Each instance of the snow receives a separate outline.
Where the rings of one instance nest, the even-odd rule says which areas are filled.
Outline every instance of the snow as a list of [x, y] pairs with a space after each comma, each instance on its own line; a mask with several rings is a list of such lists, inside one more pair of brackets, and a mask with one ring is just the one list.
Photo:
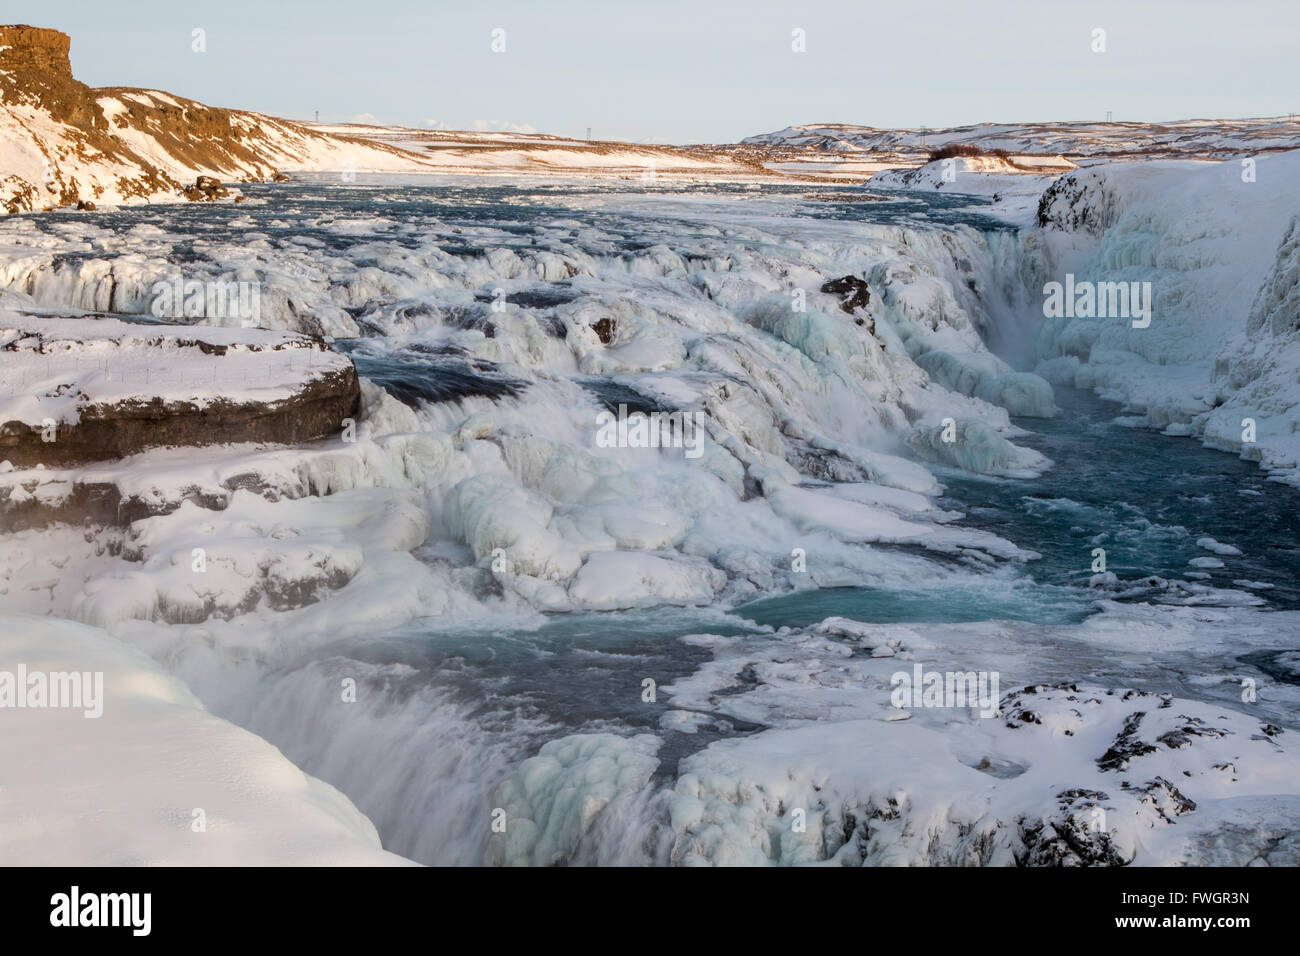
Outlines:
[[[275, 394], [304, 380], [303, 353], [343, 364], [305, 336], [328, 329], [366, 337], [345, 345], [369, 374], [355, 436], [287, 448], [166, 449], [77, 469], [0, 470], [0, 599], [33, 635], [8, 645], [50, 665], [103, 660], [111, 693], [104, 721], [126, 719], [107, 753], [131, 766], [143, 742], [164, 756], [138, 765], [140, 781], [207, 758], [242, 769], [225, 780], [249, 837], [215, 850], [173, 839], [190, 808], [169, 784], [125, 822], [147, 860], [357, 861], [381, 856], [374, 829], [348, 801], [289, 762], [343, 787], [393, 844], [418, 859], [529, 864], [589, 862], [605, 853], [681, 863], [1296, 863], [1300, 776], [1290, 739], [1300, 692], [1281, 680], [1241, 697], [1242, 654], [1290, 648], [1300, 620], [1199, 570], [1160, 585], [1163, 603], [1142, 603], [1154, 585], [1097, 574], [1076, 622], [871, 623], [837, 615], [811, 627], [772, 629], [743, 622], [745, 601], [795, 591], [848, 586], [927, 598], [937, 607], [987, 598], [1042, 602], [1020, 567], [1038, 555], [936, 502], [951, 468], [1013, 482], [1053, 467], [1010, 417], [1055, 415], [1051, 383], [1091, 385], [1130, 403], [1130, 422], [1225, 443], [1249, 407], [1258, 423], [1258, 458], [1285, 479], [1296, 398], [1291, 296], [1295, 155], [1259, 160], [1256, 193], [1231, 193], [1240, 165], [1091, 166], [1050, 205], [1058, 226], [983, 234], [970, 227], [793, 218], [788, 197], [638, 195], [592, 188], [535, 222], [513, 207], [493, 217], [341, 215], [294, 207], [247, 209], [194, 245], [196, 276], [256, 275], [268, 329], [139, 326], [99, 317], [25, 314], [100, 310], [136, 314], [186, 227], [161, 211], [147, 224], [19, 216], [0, 224], [7, 344], [44, 336], [45, 348], [6, 352], [4, 420], [76, 414], [63, 383], [94, 399], [159, 393], [185, 400]], [[491, 657], [562, 612], [596, 612], [582, 625], [598, 630], [623, 611], [703, 615], [734, 607], [725, 631], [683, 638], [698, 659], [659, 691], [670, 707], [647, 724], [568, 715], [494, 724], [409, 664], [354, 660], [407, 642], [432, 651], [428, 628], [511, 636], [471, 649]], [[1148, 330], [1099, 320], [1043, 320], [1037, 290], [1066, 269], [1099, 279], [1116, 270], [1158, 283], [1157, 312]], [[1003, 719], [982, 719], [965, 709], [892, 707], [889, 676], [912, 668], [1000, 673]], [[629, 398], [702, 416], [704, 453], [600, 446], [599, 412]], [[9, 767], [68, 737], [71, 759], [114, 765], [64, 728], [0, 739]], [[1038, 330], [1037, 371], [1018, 370], [984, 344]], [[165, 686], [170, 740], [120, 688]], [[871, 303], [851, 314], [821, 284], [851, 274], [867, 282]], [[122, 842], [94, 833], [70, 859], [121, 860]], [[348, 712], [319, 690], [356, 675], [367, 694]], [[1190, 535], [1208, 554], [1188, 566], [1218, 570], [1236, 546]], [[221, 365], [178, 344], [189, 336], [228, 347]], [[283, 746], [286, 755], [201, 709], [181, 681], [218, 713]], [[660, 766], [664, 743], [694, 740], [681, 765]], [[51, 796], [29, 782], [22, 803], [37, 813]], [[243, 369], [248, 381], [202, 382], [213, 369]], [[468, 202], [457, 181], [445, 180], [447, 202]]]
[[903, 155], [918, 154], [952, 144], [972, 145], [988, 151], [999, 149], [1018, 154], [1059, 154], [1076, 158], [1122, 157], [1145, 159], [1153, 155], [1183, 154], [1200, 157], [1250, 153], [1295, 147], [1300, 140], [1300, 125], [1293, 117], [1240, 119], [1184, 120], [1153, 122], [985, 123], [954, 128], [882, 129], [844, 124], [804, 125], [749, 137], [741, 142], [748, 144], [791, 147], [856, 156], [866, 153]]
[[992, 200], [993, 206], [979, 206], [980, 211], [1020, 224], [1027, 224], [1035, 211], [1042, 192], [1054, 178], [1075, 168], [1075, 164], [1058, 156], [1012, 156], [1005, 158], [990, 155], [933, 160], [915, 168], [887, 169], [876, 173], [865, 183], [869, 188], [883, 190], [929, 190], [985, 197]]
[[192, 693], [150, 659], [94, 627], [43, 618], [6, 615], [0, 618], [0, 671], [13, 673], [21, 662], [31, 672], [79, 671], [103, 674], [105, 700], [101, 717], [86, 720], [79, 710], [49, 708], [0, 710], [0, 785], [4, 789], [7, 825], [0, 830], [0, 862], [68, 866], [393, 865], [406, 861], [382, 850], [376, 829], [339, 791], [303, 773], [266, 741], [208, 713]]
[[1220, 542], [1209, 536], [1205, 536], [1197, 539], [1197, 546], [1221, 555], [1235, 556], [1239, 556], [1243, 553], [1239, 549], [1232, 545]]
[[292, 397], [307, 383], [347, 369], [348, 360], [304, 336], [236, 327], [188, 327], [130, 324], [113, 319], [34, 317], [0, 309], [0, 347], [6, 356], [0, 367], [0, 422], [16, 421], [38, 426], [47, 420], [75, 425], [84, 407], [148, 401], [185, 402], [203, 407], [217, 401], [270, 403]]
[[604, 552], [591, 555], [575, 577], [570, 593], [578, 604], [589, 608], [607, 610], [619, 608], [668, 604], [709, 604], [725, 583], [725, 574], [702, 559], [685, 559], [625, 552]]

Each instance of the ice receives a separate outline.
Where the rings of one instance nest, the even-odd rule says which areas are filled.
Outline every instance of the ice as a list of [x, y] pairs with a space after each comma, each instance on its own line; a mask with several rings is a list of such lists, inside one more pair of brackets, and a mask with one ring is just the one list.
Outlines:
[[1142, 280], [1153, 283], [1154, 308], [1149, 328], [1134, 328], [1128, 319], [1050, 319], [1042, 324], [1039, 372], [1056, 381], [1070, 381], [1129, 404], [1143, 424], [1197, 437], [1210, 446], [1235, 452], [1293, 481], [1300, 449], [1295, 438], [1300, 406], [1295, 384], [1300, 363], [1291, 321], [1300, 256], [1295, 224], [1300, 153], [1294, 151], [1251, 159], [1253, 175], [1247, 178], [1241, 162], [1116, 164], [1090, 168], [1065, 179], [1046, 209], [1050, 227], [1037, 233], [1024, 274], [1058, 281], [1065, 272], [1096, 281]]
[[[349, 794], [393, 848], [420, 861], [454, 863], [1069, 863], [1292, 862], [1298, 795], [1289, 735], [1300, 693], [1283, 681], [1263, 683], [1256, 703], [1242, 699], [1243, 654], [1279, 652], [1294, 642], [1295, 615], [1263, 609], [1269, 589], [1241, 577], [1230, 591], [1199, 570], [1180, 581], [1099, 573], [1088, 588], [1035, 586], [1026, 570], [1034, 544], [941, 501], [942, 479], [1008, 488], [1053, 466], [1011, 416], [1054, 416], [1053, 385], [1084, 384], [1130, 402], [1131, 423], [1226, 443], [1281, 472], [1290, 439], [1292, 245], [1280, 216], [1291, 157], [1260, 160], [1260, 195], [1237, 194], [1225, 167], [1096, 168], [1079, 173], [1080, 191], [1048, 204], [1057, 226], [1019, 230], [791, 217], [789, 198], [700, 191], [679, 198], [590, 189], [546, 196], [567, 209], [535, 216], [524, 198], [471, 218], [411, 203], [410, 216], [324, 213], [313, 203], [244, 209], [192, 249], [191, 273], [262, 281], [269, 332], [199, 326], [242, 347], [329, 331], [356, 360], [364, 379], [355, 435], [286, 448], [239, 446], [158, 451], [77, 469], [0, 469], [0, 596], [7, 610], [91, 622], [158, 661], [216, 712], [272, 742], [294, 763]], [[144, 294], [188, 232], [162, 211], [153, 225], [13, 219], [0, 224], [5, 301], [18, 311], [147, 310]], [[621, 612], [652, 614], [656, 626], [590, 659], [667, 656], [684, 671], [660, 685], [661, 711], [611, 713], [600, 693], [576, 707], [555, 687], [501, 688], [550, 668], [558, 648], [531, 639], [558, 620], [592, 632], [622, 628]], [[1086, 275], [1159, 273], [1158, 311], [1149, 329], [1042, 319], [1037, 290], [1065, 267]], [[891, 705], [889, 675], [913, 667], [1001, 673], [1007, 721]], [[701, 416], [703, 452], [601, 446], [597, 416], [622, 404]], [[745, 619], [744, 602], [776, 595], [825, 596], [835, 616], [809, 627], [765, 628]], [[908, 598], [930, 603], [921, 619], [977, 622], [884, 624], [855, 620], [836, 604], [840, 587], [866, 593], [888, 620]], [[863, 279], [871, 302], [849, 313], [821, 285], [844, 275]], [[726, 628], [685, 638], [688, 658], [666, 633], [688, 615], [723, 617]], [[120, 330], [115, 349], [154, 330], [83, 316], [35, 319]], [[1181, 533], [1211, 555], [1187, 566], [1221, 568], [1237, 547]], [[1226, 208], [1222, 235], [1178, 195], [1185, 187], [1198, 203]], [[1067, 603], [1068, 624], [1037, 624], [1049, 599]], [[1012, 353], [1041, 325], [1041, 362]], [[1257, 450], [1239, 437], [1249, 401], [1258, 425]], [[1132, 743], [1129, 770], [1097, 762]], [[336, 701], [346, 679], [357, 680], [356, 704]], [[1265, 234], [1233, 249], [1260, 215]], [[1246, 254], [1263, 257], [1237, 282]], [[169, 364], [146, 350], [138, 366]]]
[[725, 583], [725, 575], [706, 561], [696, 558], [673, 558], [652, 554], [624, 552], [600, 552], [591, 555], [576, 576], [570, 589], [570, 595], [579, 606], [604, 610], [663, 604], [709, 604]]
[[1197, 539], [1196, 543], [1198, 547], [1208, 550], [1216, 554], [1230, 556], [1239, 556], [1243, 553], [1239, 549], [1232, 545], [1219, 542], [1212, 537], [1206, 536]]
[[1034, 477], [1052, 464], [1044, 455], [1032, 449], [1016, 446], [991, 427], [982, 422], [961, 421], [948, 426], [942, 424], [926, 429], [918, 429], [909, 438], [909, 445], [929, 460], [979, 473], [1015, 477]]
[[656, 756], [660, 741], [650, 734], [627, 738], [606, 734], [569, 736], [544, 744], [537, 755], [524, 761], [496, 792], [494, 813], [501, 812], [502, 831], [490, 842], [485, 862], [501, 865], [553, 865], [573, 853], [585, 832], [612, 801], [635, 793], [645, 786], [659, 762]]

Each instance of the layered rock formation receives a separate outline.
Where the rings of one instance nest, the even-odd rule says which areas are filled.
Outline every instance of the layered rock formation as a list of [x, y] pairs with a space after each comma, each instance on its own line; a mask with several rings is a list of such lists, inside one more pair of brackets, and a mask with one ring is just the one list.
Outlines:
[[338, 432], [346, 419], [356, 415], [360, 400], [359, 380], [350, 360], [309, 337], [257, 330], [197, 327], [135, 326], [108, 319], [58, 319], [0, 316], [0, 458], [17, 468], [58, 467], [122, 458], [153, 447], [246, 443], [298, 443]]

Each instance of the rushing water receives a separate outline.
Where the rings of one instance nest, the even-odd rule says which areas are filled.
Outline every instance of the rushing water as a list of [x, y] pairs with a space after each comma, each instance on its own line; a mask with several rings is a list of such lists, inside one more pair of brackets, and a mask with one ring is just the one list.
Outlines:
[[[647, 700], [641, 691], [648, 677], [665, 687], [696, 672], [713, 654], [690, 634], [758, 635], [842, 615], [862, 622], [936, 624], [1011, 620], [1044, 626], [1076, 624], [1095, 612], [1097, 598], [1222, 604], [1258, 600], [1273, 609], [1300, 608], [1300, 523], [1292, 490], [1269, 482], [1258, 468], [1187, 440], [1122, 427], [1114, 421], [1121, 410], [1086, 393], [1060, 390], [1058, 418], [1017, 421], [1031, 435], [1017, 441], [1045, 453], [1055, 465], [1038, 479], [995, 479], [939, 469], [946, 491], [939, 505], [962, 514], [959, 525], [989, 531], [1042, 555], [1036, 561], [931, 581], [919, 577], [902, 588], [864, 579], [858, 586], [762, 595], [739, 607], [456, 619], [418, 618], [395, 630], [318, 647], [249, 675], [243, 693], [230, 692], [214, 708], [278, 745], [305, 770], [339, 786], [378, 824], [386, 847], [430, 863], [478, 863], [484, 856], [484, 820], [495, 785], [545, 741], [576, 732], [661, 733], [660, 777], [670, 781], [678, 760], [722, 737], [755, 733], [761, 725], [717, 714], [691, 734], [662, 731], [670, 695]], [[319, 249], [350, 258], [358, 268], [436, 240], [441, 253], [472, 260], [500, 247], [581, 248], [590, 255], [618, 256], [679, 235], [708, 235], [715, 210], [745, 208], [749, 223], [798, 220], [844, 229], [860, 222], [1006, 228], [977, 210], [984, 201], [943, 195], [876, 196], [856, 188], [676, 186], [659, 191], [623, 184], [490, 184], [468, 180], [437, 188], [401, 185], [246, 186], [259, 203], [198, 209], [179, 206], [148, 210], [148, 223], [163, 230], [148, 253], [178, 267], [211, 262], [217, 250], [253, 234], [279, 251]], [[371, 337], [343, 343], [362, 373], [412, 405], [471, 395], [491, 399], [515, 395], [525, 386], [489, 362], [437, 347], [393, 352]], [[126, 210], [37, 219], [41, 229], [75, 229], [78, 222], [125, 236], [140, 226], [146, 213]], [[640, 832], [592, 858], [661, 863], [663, 844]], [[1242, 659], [1277, 680], [1294, 680], [1293, 645]], [[579, 294], [559, 281], [543, 289], [514, 290], [511, 302], [541, 309]], [[345, 713], [322, 690], [341, 676], [358, 678], [364, 705]], [[1068, 662], [1086, 674], [1131, 666], [1074, 650]], [[66, 267], [106, 253], [103, 244], [58, 254]], [[1094, 582], [1092, 563], [1098, 547], [1120, 583]], [[1242, 552], [1216, 555], [1196, 543], [1207, 536]], [[1057, 659], [1044, 665], [1037, 677], [1072, 676]], [[623, 386], [595, 376], [587, 387], [598, 393]], [[1224, 566], [1199, 569], [1188, 562], [1217, 557]], [[861, 201], [830, 201], [809, 194], [835, 194]], [[1187, 581], [1189, 588], [1169, 590], [1164, 580]], [[622, 200], [616, 211], [602, 208], [612, 195]], [[366, 331], [365, 308], [350, 310]]]
[[[1044, 556], [1015, 570], [932, 587], [922, 580], [905, 591], [863, 587], [814, 590], [762, 599], [729, 611], [675, 610], [550, 616], [540, 627], [465, 626], [439, 619], [417, 620], [393, 633], [339, 645], [266, 679], [259, 697], [283, 702], [259, 707], [244, 721], [282, 745], [290, 757], [344, 789], [377, 821], [389, 847], [429, 862], [472, 863], [482, 857], [481, 818], [494, 783], [544, 741], [576, 732], [658, 733], [666, 698], [648, 704], [639, 693], [648, 674], [664, 686], [691, 673], [712, 656], [706, 649], [680, 638], [693, 633], [745, 634], [772, 627], [809, 625], [836, 614], [868, 623], [941, 623], [1007, 619], [1049, 624], [1075, 623], [1093, 612], [1098, 592], [1088, 586], [1093, 546], [1105, 546], [1111, 567], [1124, 578], [1186, 574], [1188, 560], [1210, 554], [1195, 542], [1206, 535], [1242, 550], [1211, 573], [1213, 584], [1227, 588], [1243, 578], [1276, 586], [1255, 591], [1276, 608], [1295, 607], [1300, 541], [1289, 488], [1268, 482], [1255, 467], [1187, 441], [1114, 424], [1119, 407], [1082, 392], [1062, 391], [1060, 418], [1020, 422], [1037, 431], [1026, 441], [1053, 457], [1055, 468], [1032, 480], [990, 480], [947, 472], [944, 505], [965, 512], [964, 523], [995, 531]], [[1040, 647], [1037, 679], [1116, 679], [1161, 690], [1194, 691], [1177, 660], [1142, 661], [1142, 656]], [[319, 704], [298, 718], [309, 722], [297, 730], [285, 712], [305, 705], [303, 675], [323, 666], [332, 674], [368, 673], [385, 701], [363, 733]], [[753, 733], [761, 726], [720, 716], [692, 734], [664, 733], [660, 778], [669, 784], [676, 761], [723, 736]], [[1293, 682], [1300, 635], [1292, 635], [1291, 651], [1260, 652], [1240, 660], [1270, 678]], [[663, 862], [652, 834], [622, 850], [618, 863]]]
[[[1092, 548], [1105, 548], [1108, 570], [1127, 580], [1151, 575], [1177, 579], [1192, 571], [1218, 587], [1231, 588], [1244, 581], [1272, 586], [1254, 590], [1274, 608], [1300, 607], [1300, 519], [1292, 488], [1271, 481], [1255, 464], [1200, 446], [1196, 441], [1115, 425], [1121, 407], [1079, 390], [1058, 390], [1057, 401], [1062, 410], [1058, 418], [1018, 422], [1037, 433], [1023, 442], [1045, 453], [1057, 465], [1041, 478], [1020, 481], [990, 480], [952, 473], [944, 475], [948, 500], [979, 526], [1004, 534], [1044, 555], [1029, 567], [1036, 581], [1051, 585], [1083, 584], [1091, 574]], [[1238, 549], [1241, 555], [1216, 555], [1196, 544], [1205, 536]], [[1188, 566], [1191, 559], [1217, 557], [1224, 567], [1198, 571]]]

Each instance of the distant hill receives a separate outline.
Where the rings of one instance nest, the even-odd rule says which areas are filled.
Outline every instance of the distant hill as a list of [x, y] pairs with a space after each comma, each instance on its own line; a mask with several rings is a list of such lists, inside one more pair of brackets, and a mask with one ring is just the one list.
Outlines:
[[831, 154], [892, 154], [902, 161], [924, 159], [930, 151], [951, 144], [970, 144], [986, 151], [1003, 150], [1011, 153], [1061, 155], [1071, 159], [1225, 158], [1240, 154], [1291, 150], [1300, 147], [1300, 123], [1288, 117], [1232, 120], [1190, 120], [1161, 123], [1113, 122], [982, 124], [941, 129], [878, 129], [873, 127], [838, 124], [803, 125], [745, 138], [741, 145]]

